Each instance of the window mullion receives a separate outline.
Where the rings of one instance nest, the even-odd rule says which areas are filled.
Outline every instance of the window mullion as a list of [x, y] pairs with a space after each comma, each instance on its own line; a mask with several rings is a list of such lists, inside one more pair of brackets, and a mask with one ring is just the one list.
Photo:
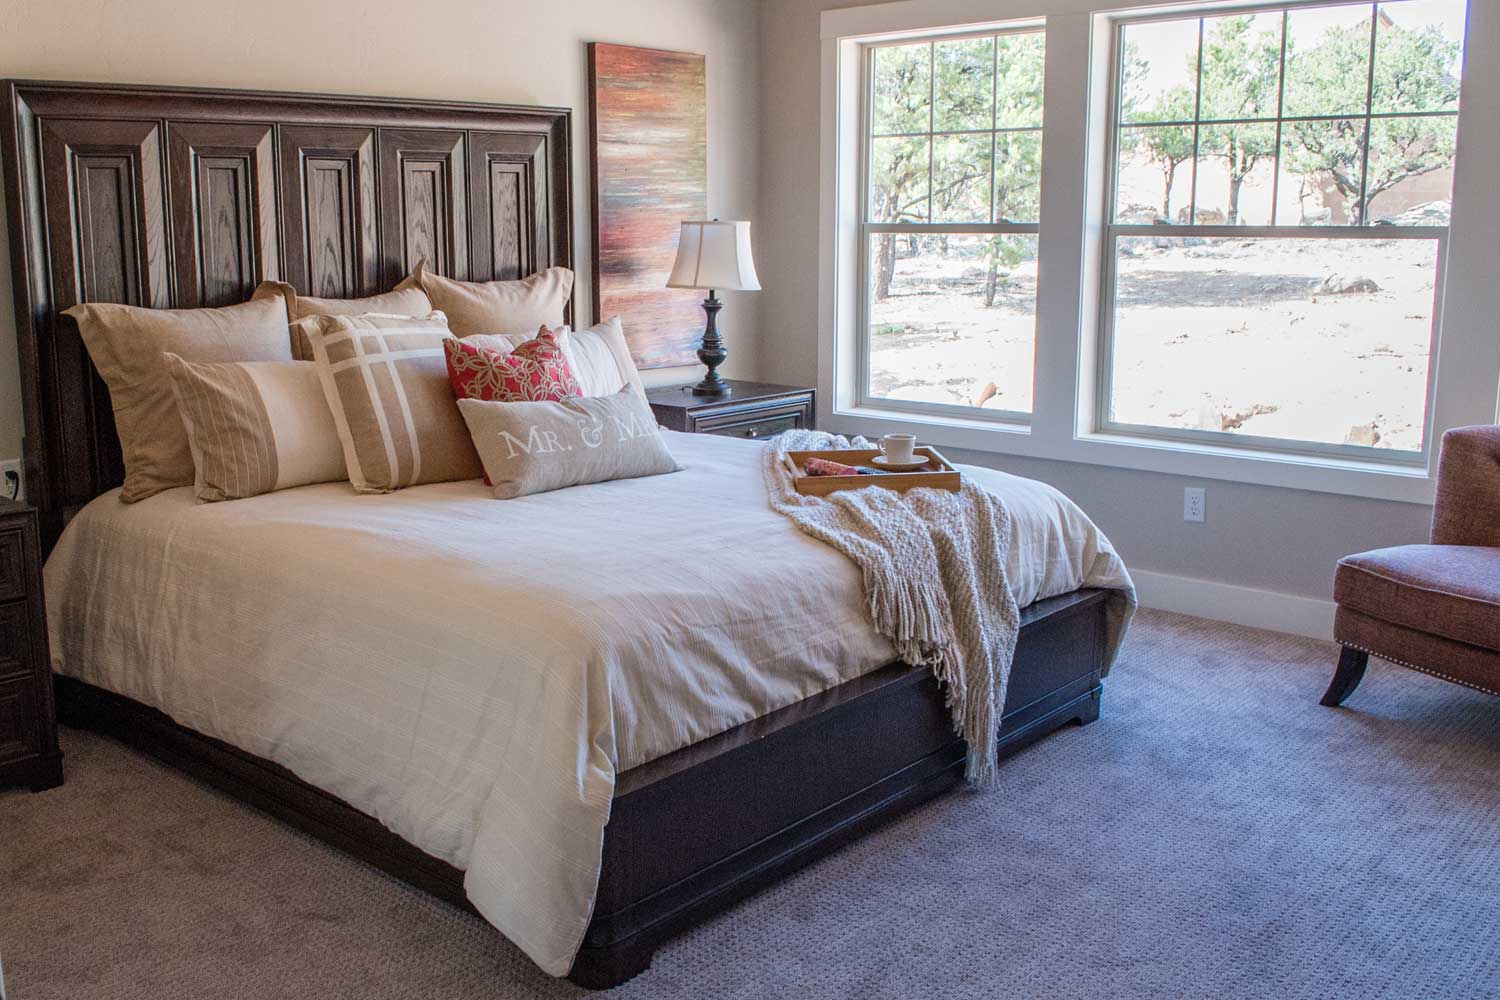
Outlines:
[[1203, 66], [1205, 22], [1201, 16], [1198, 20], [1198, 34], [1196, 68], [1193, 141], [1191, 165], [1190, 198], [1188, 220], [1190, 224], [1196, 222], [1198, 171], [1201, 131]]
[[1273, 177], [1270, 219], [1274, 226], [1278, 217], [1279, 184], [1281, 169], [1281, 154], [1283, 134], [1283, 121], [1285, 113], [1285, 96], [1289, 23], [1289, 10], [1282, 10], [1281, 50], [1279, 59], [1276, 122], [1273, 154]]
[[935, 181], [934, 177], [935, 151], [935, 93], [936, 85], [935, 42], [928, 42], [929, 66], [929, 115], [927, 144], [928, 148], [928, 188], [926, 220], [931, 223], [934, 218], [934, 193]]
[[1379, 19], [1379, 4], [1372, 4], [1371, 30], [1367, 71], [1367, 86], [1366, 103], [1364, 111], [1364, 128], [1359, 203], [1359, 216], [1357, 221], [1360, 226], [1368, 223], [1368, 202], [1367, 198], [1369, 174], [1369, 162], [1371, 149], [1373, 101], [1373, 91]]
[[991, 40], [992, 50], [991, 125], [989, 171], [989, 219], [992, 223], [997, 219], [996, 192], [996, 182], [995, 178], [997, 169], [996, 157], [998, 152], [998, 99], [999, 53], [998, 37]]

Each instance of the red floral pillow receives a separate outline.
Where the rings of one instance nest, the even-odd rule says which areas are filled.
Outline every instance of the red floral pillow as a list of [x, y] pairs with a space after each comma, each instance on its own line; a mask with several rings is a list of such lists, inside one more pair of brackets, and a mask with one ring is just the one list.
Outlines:
[[557, 401], [582, 395], [581, 387], [568, 364], [554, 332], [543, 326], [535, 337], [506, 354], [451, 338], [444, 341], [448, 373], [455, 397], [507, 402], [534, 401]]

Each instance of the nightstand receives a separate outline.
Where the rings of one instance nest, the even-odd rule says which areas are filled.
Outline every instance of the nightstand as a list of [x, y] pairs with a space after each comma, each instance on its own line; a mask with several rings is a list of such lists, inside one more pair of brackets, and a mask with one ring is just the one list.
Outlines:
[[0, 500], [0, 785], [26, 785], [36, 792], [62, 784], [62, 754], [58, 745], [41, 576], [41, 560], [36, 516], [33, 508], [8, 500]]
[[693, 433], [705, 433], [752, 439], [763, 439], [793, 428], [813, 428], [815, 423], [815, 390], [811, 388], [732, 380], [727, 380], [732, 392], [723, 396], [698, 396], [691, 393], [691, 386], [675, 386], [650, 389], [646, 393], [656, 420], [667, 429]]

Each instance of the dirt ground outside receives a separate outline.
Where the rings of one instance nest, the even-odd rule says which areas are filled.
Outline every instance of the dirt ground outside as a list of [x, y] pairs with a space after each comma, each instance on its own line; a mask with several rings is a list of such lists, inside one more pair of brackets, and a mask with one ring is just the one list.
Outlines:
[[[1117, 264], [1112, 420], [1155, 427], [1206, 429], [1317, 443], [1347, 443], [1410, 451], [1421, 449], [1434, 304], [1437, 240], [1178, 239], [1122, 236]], [[871, 304], [871, 395], [967, 406], [981, 399], [987, 408], [1026, 412], [1032, 407], [1036, 261], [1019, 262], [1000, 280], [992, 308], [984, 307], [985, 263], [973, 246], [950, 244], [945, 254], [938, 244], [899, 259], [888, 299]]]

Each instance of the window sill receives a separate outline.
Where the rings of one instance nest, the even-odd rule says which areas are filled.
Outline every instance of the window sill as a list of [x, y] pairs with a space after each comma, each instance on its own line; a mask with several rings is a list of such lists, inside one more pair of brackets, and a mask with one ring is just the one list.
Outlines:
[[1093, 433], [1048, 437], [1023, 424], [959, 418], [870, 407], [839, 407], [820, 414], [820, 427], [839, 433], [876, 437], [896, 431], [915, 431], [923, 441], [940, 447], [1149, 472], [1187, 478], [1208, 479], [1425, 505], [1433, 503], [1434, 483], [1425, 465], [1354, 461], [1349, 459], [1257, 450], [1244, 450], [1109, 433]]
[[906, 407], [894, 400], [876, 401], [841, 408], [838, 413], [880, 419], [896, 419], [905, 424], [918, 424], [926, 426], [961, 428], [1010, 434], [1027, 435], [1031, 433], [1030, 415], [1014, 413], [986, 415], [964, 416], [959, 407], [950, 408], [946, 413], [933, 408], [918, 406]]

